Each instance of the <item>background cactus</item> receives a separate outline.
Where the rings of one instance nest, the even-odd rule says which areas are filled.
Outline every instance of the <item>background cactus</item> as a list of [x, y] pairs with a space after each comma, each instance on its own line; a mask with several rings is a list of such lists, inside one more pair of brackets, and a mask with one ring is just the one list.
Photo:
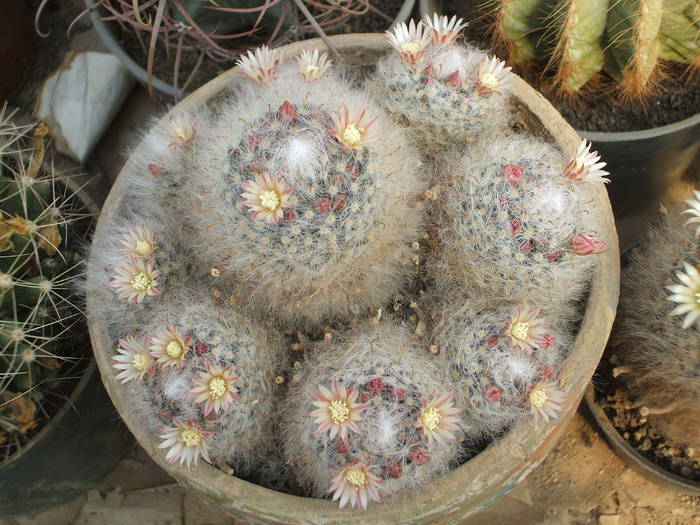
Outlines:
[[557, 383], [560, 366], [572, 341], [571, 326], [558, 316], [545, 316], [540, 309], [526, 303], [498, 306], [491, 301], [473, 301], [462, 299], [442, 302], [434, 313], [431, 340], [444, 360], [444, 366], [457, 386], [457, 404], [462, 410], [469, 430], [466, 436], [468, 441], [477, 444], [487, 443], [532, 413], [545, 420], [556, 419], [565, 397]]
[[422, 192], [426, 185], [419, 177], [422, 160], [398, 127], [368, 97], [327, 71], [326, 56], [309, 55], [280, 66], [274, 51], [264, 50], [242, 62], [252, 80], [245, 81], [237, 95], [221, 106], [210, 125], [200, 125], [189, 147], [190, 162], [179, 198], [194, 233], [188, 241], [201, 264], [220, 269], [220, 283], [228, 283], [257, 317], [276, 316], [286, 327], [320, 326], [325, 320], [352, 317], [379, 305], [397, 291], [414, 269], [410, 244], [417, 237], [423, 221]]
[[69, 368], [80, 359], [81, 345], [65, 340], [79, 312], [75, 305], [73, 286], [78, 274], [78, 260], [73, 247], [79, 237], [72, 224], [81, 217], [76, 206], [50, 163], [45, 162], [47, 129], [43, 124], [20, 126], [12, 122], [12, 115], [3, 108], [0, 112], [0, 274], [0, 458], [17, 450], [40, 421], [48, 417], [46, 410], [52, 405], [57, 382], [51, 381], [57, 374], [70, 375]]
[[473, 139], [487, 130], [505, 131], [512, 123], [512, 109], [509, 105], [510, 89], [510, 69], [497, 59], [473, 47], [455, 43], [460, 31], [465, 24], [453, 17], [451, 21], [435, 15], [433, 19], [427, 17], [425, 22], [398, 25], [389, 35], [390, 41], [396, 52], [388, 54], [379, 60], [375, 77], [369, 86], [375, 97], [389, 112], [407, 121], [409, 128], [421, 141], [423, 146], [431, 149]]
[[[651, 426], [655, 427], [667, 438], [681, 446], [700, 447], [700, 335], [696, 318], [698, 308], [693, 290], [700, 293], [700, 279], [689, 277], [679, 280], [679, 275], [693, 275], [693, 271], [700, 263], [698, 240], [691, 230], [683, 226], [683, 218], [675, 208], [665, 216], [661, 225], [651, 230], [640, 244], [629, 256], [629, 264], [623, 269], [621, 296], [617, 319], [610, 343], [619, 359], [615, 373], [626, 385], [631, 398], [631, 408], [646, 406], [649, 411], [648, 419]], [[669, 293], [678, 300], [678, 285], [689, 285], [691, 301], [681, 302], [679, 306], [687, 304], [685, 315], [668, 315], [680, 313], [669, 300]]]
[[[358, 462], [368, 467], [368, 473], [375, 477], [376, 490], [380, 500], [404, 493], [406, 489], [427, 483], [446, 472], [460, 457], [462, 429], [452, 429], [451, 435], [439, 439], [428, 438], [416, 424], [425, 412], [425, 406], [442, 396], [453, 393], [452, 384], [440, 369], [438, 364], [406, 329], [386, 321], [376, 328], [358, 328], [319, 344], [306, 356], [291, 386], [282, 409], [285, 430], [284, 451], [287, 463], [291, 465], [299, 483], [311, 494], [319, 497], [335, 492], [334, 480], [343, 469]], [[443, 415], [442, 426], [450, 423], [447, 419], [455, 419], [454, 426], [461, 426], [457, 416], [448, 416], [452, 402], [448, 401], [441, 409]], [[346, 415], [339, 412], [343, 399], [348, 401]], [[325, 427], [323, 423], [327, 409], [333, 417]], [[343, 430], [341, 424], [346, 420], [350, 427]]]
[[626, 97], [639, 98], [652, 91], [655, 82], [662, 74], [661, 59], [684, 63], [695, 69], [700, 63], [700, 1], [692, 0], [490, 0], [481, 4], [481, 10], [493, 17], [493, 22], [498, 41], [508, 52], [510, 61], [516, 64], [534, 63], [545, 70], [554, 87], [565, 93], [575, 94], [604, 71], [616, 82], [621, 93]]
[[[556, 310], [581, 296], [596, 258], [592, 256], [606, 248], [598, 237], [597, 215], [588, 208], [594, 199], [592, 186], [583, 182], [588, 176], [573, 173], [572, 165], [584, 166], [582, 149], [568, 165], [562, 154], [548, 142], [524, 135], [504, 136], [487, 135], [463, 151], [445, 155], [438, 169], [437, 181], [440, 188], [439, 205], [435, 221], [440, 248], [428, 261], [429, 270], [437, 288], [446, 292], [457, 286], [486, 293], [495, 298], [517, 302], [527, 300], [546, 305], [548, 310]], [[590, 171], [588, 179], [596, 183], [601, 178]]]

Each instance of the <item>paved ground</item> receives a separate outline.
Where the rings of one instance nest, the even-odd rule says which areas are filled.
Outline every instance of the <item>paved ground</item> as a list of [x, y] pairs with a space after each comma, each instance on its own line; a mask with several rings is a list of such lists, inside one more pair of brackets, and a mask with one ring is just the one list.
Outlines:
[[[649, 482], [626, 466], [610, 449], [580, 408], [560, 443], [539, 468], [530, 475], [523, 484], [490, 508], [468, 521], [468, 525], [520, 525], [531, 524], [564, 525], [700, 525], [700, 498], [672, 492]], [[37, 515], [0, 520], [0, 525], [205, 525], [242, 524], [208, 507], [193, 494], [182, 489], [170, 478], [137, 446], [130, 453], [103, 482], [99, 489], [86, 493], [72, 502]]]

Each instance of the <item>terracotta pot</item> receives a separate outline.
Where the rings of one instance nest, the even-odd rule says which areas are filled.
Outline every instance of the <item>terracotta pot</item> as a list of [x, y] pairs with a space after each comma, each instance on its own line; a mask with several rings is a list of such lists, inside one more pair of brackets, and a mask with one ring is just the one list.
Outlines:
[[[186, 487], [198, 493], [216, 507], [238, 518], [255, 523], [313, 524], [350, 523], [363, 524], [430, 523], [457, 523], [498, 499], [523, 480], [543, 459], [563, 433], [579, 402], [599, 360], [609, 334], [617, 305], [619, 282], [619, 259], [615, 227], [605, 188], [597, 187], [595, 206], [601, 210], [603, 227], [601, 234], [609, 243], [610, 249], [602, 255], [591, 284], [580, 329], [560, 376], [569, 395], [558, 424], [536, 424], [532, 419], [519, 424], [471, 460], [434, 482], [404, 495], [401, 501], [374, 505], [366, 511], [339, 510], [336, 502], [294, 496], [270, 490], [230, 476], [207, 464], [191, 470], [166, 463], [163, 451], [157, 449], [158, 438], [145, 430], [124, 408], [129, 403], [115, 378], [110, 362], [113, 350], [106, 322], [94, 297], [87, 296], [87, 308], [93, 347], [107, 389], [128, 425], [146, 451], [170, 474]], [[541, 95], [519, 78], [514, 79], [514, 91], [525, 125], [536, 132], [548, 132], [567, 154], [572, 154], [581, 140], [576, 133]], [[330, 37], [350, 67], [372, 64], [378, 55], [390, 49], [383, 34], [351, 34]], [[235, 68], [211, 81], [178, 104], [172, 111], [181, 111], [208, 102], [215, 103], [215, 99], [231, 86], [242, 73]], [[104, 223], [119, 210], [125, 189], [125, 173], [132, 165], [127, 161], [105, 204], [95, 233], [96, 239], [103, 234]], [[324, 48], [323, 43], [317, 39], [281, 47], [282, 58], [290, 58], [306, 48]]]

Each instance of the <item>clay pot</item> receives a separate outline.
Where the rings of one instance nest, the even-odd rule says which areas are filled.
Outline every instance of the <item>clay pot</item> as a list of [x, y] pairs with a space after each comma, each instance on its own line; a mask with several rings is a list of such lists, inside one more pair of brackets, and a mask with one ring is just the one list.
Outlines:
[[[298, 497], [264, 488], [228, 475], [207, 463], [191, 470], [165, 463], [165, 453], [157, 448], [158, 437], [146, 431], [125, 408], [129, 403], [116, 380], [111, 365], [113, 346], [107, 328], [107, 323], [94, 297], [87, 296], [87, 309], [91, 336], [97, 360], [107, 389], [127, 424], [145, 450], [171, 475], [186, 487], [202, 496], [214, 506], [245, 522], [297, 524], [363, 523], [384, 524], [409, 523], [457, 523], [495, 501], [517, 485], [539, 464], [561, 436], [574, 413], [600, 358], [609, 334], [617, 305], [619, 284], [619, 258], [614, 221], [605, 189], [600, 185], [597, 189], [595, 206], [602, 212], [602, 236], [610, 241], [610, 249], [602, 255], [591, 284], [580, 329], [560, 376], [569, 394], [559, 421], [552, 425], [527, 420], [516, 426], [474, 458], [432, 483], [404, 495], [401, 501], [374, 505], [365, 511], [339, 510], [337, 503], [325, 500]], [[535, 132], [549, 133], [567, 155], [573, 154], [581, 139], [546, 100], [520, 78], [514, 78], [514, 93], [523, 125]], [[373, 64], [379, 55], [390, 50], [382, 34], [350, 34], [330, 37], [350, 69]], [[201, 87], [171, 110], [177, 112], [215, 101], [242, 75], [236, 67]], [[99, 238], [108, 219], [120, 209], [125, 189], [125, 174], [133, 164], [127, 161], [105, 204], [95, 234]], [[281, 47], [282, 59], [290, 58], [306, 48], [325, 48], [321, 40], [315, 39]]]

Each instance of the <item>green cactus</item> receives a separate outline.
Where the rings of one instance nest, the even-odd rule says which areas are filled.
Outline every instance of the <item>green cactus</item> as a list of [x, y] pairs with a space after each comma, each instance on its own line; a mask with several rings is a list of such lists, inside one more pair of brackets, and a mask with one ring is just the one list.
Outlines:
[[536, 63], [551, 75], [555, 87], [565, 93], [574, 94], [603, 71], [615, 80], [622, 94], [628, 97], [639, 98], [648, 93], [653, 85], [659, 60], [664, 59], [690, 64], [696, 68], [700, 63], [700, 0], [489, 0], [482, 6], [493, 15], [495, 31], [502, 45], [506, 48], [512, 62], [520, 64]]
[[[64, 293], [69, 279], [76, 274], [73, 254], [67, 250], [59, 251], [69, 220], [64, 210], [62, 198], [56, 195], [57, 187], [52, 170], [44, 167], [46, 126], [39, 124], [30, 136], [31, 126], [19, 127], [11, 123], [4, 111], [0, 110], [0, 429], [0, 444], [15, 431], [23, 434], [33, 426], [33, 415], [36, 411], [35, 403], [42, 395], [34, 388], [53, 376], [60, 365], [56, 342], [65, 331], [75, 313]], [[27, 140], [31, 137], [33, 143], [30, 148]]]

